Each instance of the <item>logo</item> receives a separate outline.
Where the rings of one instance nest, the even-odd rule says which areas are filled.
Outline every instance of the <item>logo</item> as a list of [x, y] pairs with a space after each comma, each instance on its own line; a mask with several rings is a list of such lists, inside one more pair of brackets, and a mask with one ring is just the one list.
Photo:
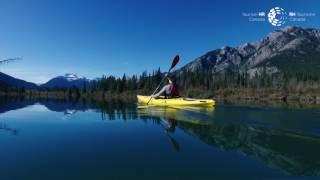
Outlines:
[[294, 10], [287, 9], [286, 11], [282, 8], [281, 8], [277, 6], [267, 11], [265, 11], [262, 9], [256, 11], [248, 12], [242, 12], [241, 15], [246, 18], [249, 22], [266, 22], [266, 24], [269, 20], [270, 25], [273, 26], [278, 27], [284, 25], [285, 23], [289, 24], [293, 24], [297, 22], [306, 22], [308, 18], [309, 19], [317, 17], [315, 12], [305, 12]]
[[285, 24], [285, 20], [287, 19], [287, 15], [283, 8], [277, 7], [275, 7], [271, 9], [270, 10], [268, 14], [268, 21], [274, 26], [281, 26], [281, 25]]

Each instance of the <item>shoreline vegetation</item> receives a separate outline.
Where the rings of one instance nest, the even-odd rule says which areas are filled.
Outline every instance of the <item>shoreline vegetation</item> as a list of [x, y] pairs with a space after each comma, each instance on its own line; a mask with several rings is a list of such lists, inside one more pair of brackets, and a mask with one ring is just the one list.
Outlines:
[[[231, 102], [274, 102], [285, 103], [292, 104], [290, 103], [309, 104], [320, 104], [320, 96], [315, 94], [306, 94], [296, 93], [288, 94], [272, 89], [225, 89], [214, 92], [212, 94], [210, 97], [205, 96], [205, 94], [209, 94], [208, 92], [201, 90], [197, 89], [192, 89], [189, 93], [191, 94], [198, 93], [202, 95], [198, 96], [184, 96], [182, 97], [204, 98], [208, 98], [213, 99], [218, 101]], [[6, 92], [0, 92], [0, 97], [19, 97], [29, 99], [60, 99], [72, 100], [91, 99], [97, 101], [106, 101], [112, 99], [126, 100], [131, 101], [136, 101], [136, 94], [149, 94], [152, 92], [140, 91], [136, 91], [124, 92], [115, 94], [108, 92], [101, 91], [97, 91], [92, 93], [86, 93], [70, 92], [62, 90], [26, 90], [23, 92], [16, 91]]]
[[[216, 74], [211, 71], [195, 71], [193, 72], [179, 71], [174, 72], [182, 96], [194, 98], [207, 98], [214, 99], [218, 101], [245, 102], [257, 102], [262, 101], [267, 102], [269, 101], [283, 103], [316, 104], [320, 104], [320, 75], [313, 73], [284, 73], [268, 74], [264, 71], [251, 77], [249, 74], [240, 72], [228, 72], [221, 74]], [[27, 89], [23, 88], [9, 87], [0, 84], [0, 97], [18, 97], [30, 99], [34, 99], [38, 98], [45, 99], [92, 99], [96, 101], [103, 101], [113, 99], [136, 101], [136, 95], [140, 94], [144, 95], [151, 94], [153, 89], [159, 84], [164, 74], [159, 69], [150, 73], [144, 72], [139, 76], [134, 75], [130, 77], [125, 75], [121, 78], [117, 78], [113, 76], [104, 77], [91, 84], [84, 84], [80, 87], [62, 88], [51, 88]]]
[[[26, 102], [30, 101], [35, 102], [41, 101], [69, 103], [75, 104], [76, 103], [83, 103], [81, 104], [91, 103], [99, 107], [105, 105], [105, 103], [118, 104], [136, 104], [137, 100], [136, 98], [136, 94], [131, 92], [129, 93], [124, 93], [115, 95], [111, 95], [107, 93], [104, 93], [104, 98], [102, 98], [102, 92], [90, 96], [86, 95], [82, 95], [78, 97], [74, 96], [70, 98], [62, 92], [52, 92], [54, 91], [47, 92], [43, 91], [41, 92], [33, 92], [32, 96], [30, 91], [24, 94], [9, 93], [5, 95], [0, 93], [0, 106], [5, 104], [9, 102]], [[243, 106], [256, 108], [278, 108], [301, 109], [310, 109], [320, 110], [320, 103], [309, 99], [307, 100], [301, 100], [298, 98], [291, 99], [289, 98], [285, 101], [280, 98], [274, 98], [270, 99], [265, 97], [249, 97], [239, 98], [234, 95], [233, 96], [223, 97], [218, 96], [212, 98], [217, 101], [217, 105], [230, 105]]]

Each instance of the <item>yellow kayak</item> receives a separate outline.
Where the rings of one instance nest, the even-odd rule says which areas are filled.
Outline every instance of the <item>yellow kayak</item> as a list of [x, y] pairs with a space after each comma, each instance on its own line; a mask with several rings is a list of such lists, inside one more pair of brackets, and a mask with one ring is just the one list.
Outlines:
[[137, 95], [138, 103], [141, 104], [147, 104], [148, 102], [150, 100], [149, 105], [166, 106], [193, 106], [204, 107], [213, 106], [215, 105], [215, 101], [212, 99], [203, 99], [185, 98], [180, 97], [178, 98], [173, 98], [169, 99], [161, 98], [152, 98], [151, 101], [150, 98], [150, 96], [147, 96]]

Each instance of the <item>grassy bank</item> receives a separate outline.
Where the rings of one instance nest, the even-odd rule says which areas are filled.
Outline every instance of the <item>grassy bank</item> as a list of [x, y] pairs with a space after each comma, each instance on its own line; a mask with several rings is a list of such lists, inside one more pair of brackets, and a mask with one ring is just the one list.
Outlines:
[[230, 100], [237, 101], [235, 100], [258, 101], [267, 101], [286, 102], [290, 103], [291, 102], [298, 102], [304, 104], [320, 104], [320, 90], [318, 91], [312, 91], [308, 92], [300, 91], [286, 91], [275, 89], [243, 89], [240, 88], [236, 89], [227, 89], [216, 91], [213, 96], [217, 99]]
[[1, 92], [0, 90], [0, 97], [16, 98], [37, 99], [69, 100], [91, 99], [95, 101], [106, 101], [114, 99], [130, 101], [135, 101], [136, 99], [136, 94], [139, 93], [135, 91], [131, 91], [119, 93], [113, 93], [102, 91], [87, 92], [85, 93], [65, 91], [64, 90], [58, 91], [47, 91], [31, 90], [27, 90], [23, 92], [14, 91], [6, 92]]

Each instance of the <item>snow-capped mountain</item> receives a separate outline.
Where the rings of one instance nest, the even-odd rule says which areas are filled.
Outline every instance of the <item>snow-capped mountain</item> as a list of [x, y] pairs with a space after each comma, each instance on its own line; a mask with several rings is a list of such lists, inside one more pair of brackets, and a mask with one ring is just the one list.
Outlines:
[[74, 87], [81, 88], [86, 86], [86, 87], [90, 86], [91, 82], [90, 80], [84, 77], [80, 78], [79, 79], [78, 75], [70, 73], [68, 73], [63, 76], [59, 76], [54, 78], [50, 80], [44, 84], [41, 85], [42, 88], [69, 88]]
[[69, 81], [74, 81], [80, 79], [77, 75], [78, 74], [67, 73], [67, 75], [66, 73], [64, 77]]

